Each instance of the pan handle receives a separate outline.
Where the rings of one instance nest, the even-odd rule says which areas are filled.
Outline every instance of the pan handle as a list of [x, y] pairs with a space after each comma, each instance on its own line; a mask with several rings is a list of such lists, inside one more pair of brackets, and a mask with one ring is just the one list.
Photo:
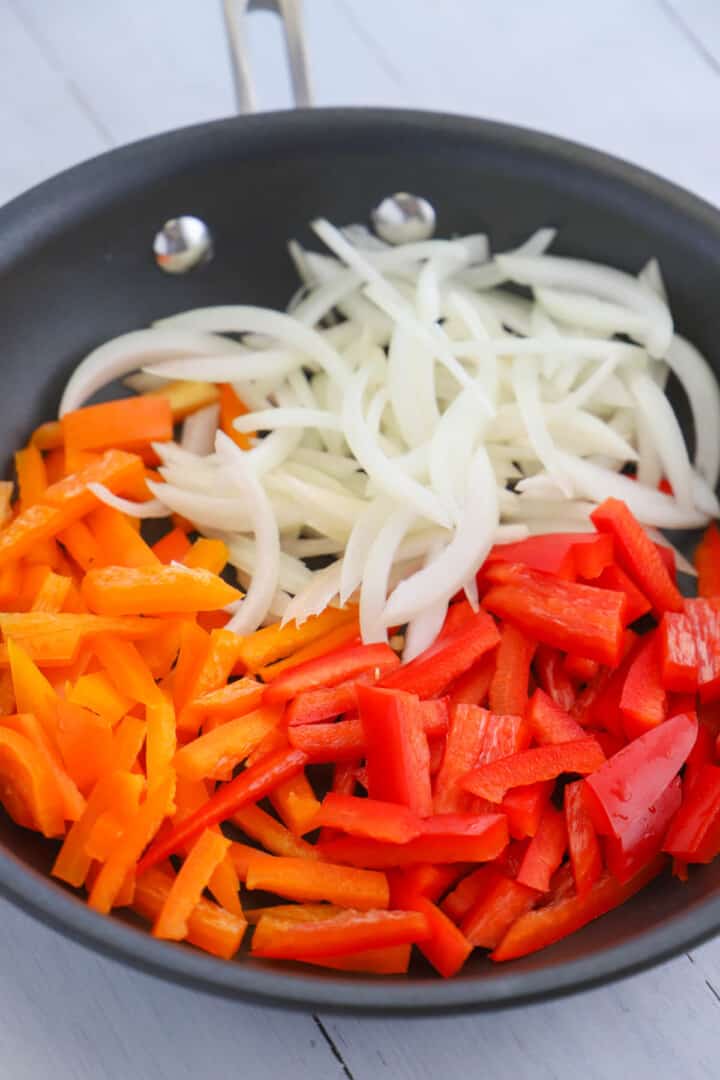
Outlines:
[[275, 12], [282, 22], [295, 107], [309, 107], [312, 103], [309, 75], [309, 69], [301, 12], [302, 0], [222, 0], [231, 60], [237, 106], [240, 113], [250, 113], [258, 110], [248, 54], [248, 43], [245, 22], [253, 10], [266, 10]]

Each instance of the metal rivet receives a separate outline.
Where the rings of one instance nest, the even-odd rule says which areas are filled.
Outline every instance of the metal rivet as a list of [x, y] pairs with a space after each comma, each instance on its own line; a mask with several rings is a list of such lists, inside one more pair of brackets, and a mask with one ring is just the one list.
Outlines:
[[212, 237], [208, 226], [197, 217], [188, 215], [168, 220], [156, 235], [153, 242], [153, 250], [157, 264], [164, 272], [172, 274], [182, 274], [206, 262], [212, 257], [213, 251]]
[[384, 199], [371, 213], [371, 219], [376, 232], [384, 241], [395, 245], [429, 239], [434, 234], [436, 218], [433, 206], [426, 199], [404, 192], [399, 192]]

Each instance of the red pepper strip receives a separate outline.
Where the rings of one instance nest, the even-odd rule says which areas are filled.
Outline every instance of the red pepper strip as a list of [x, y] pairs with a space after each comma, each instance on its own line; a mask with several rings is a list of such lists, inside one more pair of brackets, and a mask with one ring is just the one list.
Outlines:
[[532, 697], [527, 714], [529, 725], [536, 742], [540, 744], [548, 744], [568, 742], [584, 737], [586, 733], [582, 727], [565, 711], [557, 705], [553, 701], [542, 689], [537, 689]]
[[616, 879], [623, 884], [632, 879], [647, 862], [660, 851], [669, 827], [682, 802], [682, 786], [680, 777], [676, 777], [647, 811], [631, 822], [631, 826], [623, 835], [622, 839], [607, 837], [605, 841], [605, 860], [608, 868]]
[[495, 545], [488, 554], [487, 562], [503, 561], [523, 564], [533, 569], [571, 580], [578, 576], [591, 578], [597, 577], [604, 567], [612, 562], [614, 555], [612, 538], [595, 533], [558, 533], [534, 537], [510, 544]]
[[626, 599], [624, 594], [555, 579], [515, 564], [493, 564], [486, 574], [493, 583], [502, 580], [504, 584], [494, 584], [486, 594], [482, 603], [487, 610], [514, 624], [539, 641], [564, 651], [574, 652], [611, 666], [616, 664], [621, 654]]
[[[305, 725], [289, 728], [287, 733], [289, 742], [306, 753], [309, 761], [316, 763], [355, 763], [366, 754], [365, 734], [359, 717], [355, 716], [335, 723]], [[420, 702], [423, 730], [428, 738], [436, 738], [444, 734], [448, 727], [447, 710], [442, 702]]]
[[257, 802], [285, 780], [301, 771], [307, 762], [307, 757], [302, 751], [293, 748], [280, 750], [261, 759], [253, 766], [245, 770], [228, 783], [221, 786], [196, 812], [192, 813], [167, 834], [153, 842], [137, 865], [136, 872], [138, 876], [172, 854], [180, 851], [201, 832], [228, 818], [243, 805]]
[[261, 889], [298, 901], [326, 901], [330, 903], [363, 911], [389, 908], [390, 893], [386, 875], [375, 871], [335, 865], [317, 860], [269, 855], [259, 851], [248, 860], [246, 882], [247, 889]]
[[484, 705], [495, 668], [496, 658], [495, 651], [484, 656], [466, 672], [458, 677], [448, 689], [448, 697], [450, 706], [459, 704]]
[[[609, 759], [626, 746], [628, 741], [624, 734], [616, 734], [606, 731], [591, 729], [584, 729], [586, 735], [591, 735], [596, 738], [604, 752], [605, 756]], [[681, 711], [688, 711], [686, 709]]]
[[476, 902], [465, 915], [460, 925], [463, 932], [474, 946], [489, 949], [495, 948], [505, 935], [510, 927], [536, 903], [539, 893], [533, 888], [505, 876], [493, 867], [490, 878]]
[[500, 760], [482, 766], [467, 774], [462, 782], [467, 791], [499, 804], [509, 789], [555, 778], [564, 773], [592, 773], [605, 763], [605, 757], [597, 741], [590, 736], [570, 742], [544, 746], [523, 751]]
[[683, 779], [683, 793], [687, 796], [694, 781], [705, 764], [714, 764], [715, 737], [709, 727], [700, 720], [696, 740], [686, 762]]
[[674, 551], [665, 544], [653, 543], [673, 583], [677, 584], [677, 569]]
[[577, 895], [583, 897], [600, 877], [603, 868], [601, 851], [592, 821], [584, 801], [582, 780], [565, 785], [564, 792], [564, 808], [570, 858]]
[[683, 599], [655, 545], [624, 502], [610, 497], [592, 512], [591, 518], [599, 532], [608, 533], [614, 538], [617, 561], [649, 600], [655, 613], [659, 616], [665, 611], [683, 611]]
[[695, 637], [691, 627], [690, 621], [685, 613], [668, 612], [663, 616], [659, 629], [661, 648], [661, 676], [664, 689], [680, 693], [696, 693], [698, 680], [698, 655]]
[[425, 915], [416, 912], [386, 911], [355, 912], [349, 911], [332, 918], [303, 923], [264, 915], [260, 918], [253, 935], [251, 950], [253, 956], [282, 959], [297, 959], [343, 955], [369, 949], [423, 942], [431, 935]]
[[566, 673], [573, 682], [584, 684], [591, 682], [597, 675], [600, 667], [597, 662], [589, 659], [571, 654], [567, 654], [564, 659], [563, 666]]
[[458, 705], [450, 708], [450, 718], [442, 763], [435, 779], [433, 803], [434, 813], [440, 813], [469, 809], [470, 797], [459, 785], [460, 778], [476, 765], [482, 748], [485, 731], [490, 714], [485, 710], [473, 705]]
[[480, 753], [475, 765], [486, 764], [507, 757], [527, 748], [531, 741], [531, 734], [529, 725], [523, 716], [512, 715], [502, 716], [487, 712]]
[[625, 735], [620, 710], [620, 700], [627, 675], [642, 644], [642, 639], [633, 634], [631, 648], [615, 670], [603, 673], [585, 710], [578, 718], [584, 726], [600, 726], [615, 735]]
[[472, 608], [467, 599], [463, 598], [450, 605], [443, 625], [437, 640], [441, 640], [445, 637], [451, 634], [473, 620], [475, 613]]
[[514, 788], [506, 793], [499, 807], [507, 816], [510, 835], [515, 839], [522, 839], [535, 836], [539, 827], [541, 819], [549, 801], [554, 781], [547, 781]]
[[714, 765], [706, 764], [700, 768], [691, 785], [686, 787], [682, 803], [669, 829], [662, 848], [675, 857], [689, 863], [710, 863], [720, 851], [720, 768]]
[[317, 845], [322, 856], [329, 861], [373, 869], [387, 869], [407, 867], [416, 863], [427, 862], [435, 864], [487, 862], [497, 857], [507, 845], [508, 839], [507, 823], [503, 814], [489, 814], [474, 818], [474, 832], [454, 835], [446, 833], [423, 835], [402, 845], [388, 844], [377, 841], [350, 837], [337, 839]]
[[571, 709], [574, 704], [576, 697], [575, 688], [565, 665], [562, 654], [558, 650], [542, 644], [537, 648], [533, 664], [536, 682], [559, 707], [565, 710]]
[[365, 672], [355, 680], [340, 684], [334, 687], [314, 689], [299, 693], [288, 705], [285, 714], [285, 718], [289, 726], [313, 724], [334, 718], [357, 708], [357, 704], [355, 687], [360, 683], [367, 684], [374, 682], [372, 672]]
[[584, 795], [596, 829], [600, 834], [621, 837], [632, 832], [633, 822], [644, 815], [658, 800], [685, 762], [697, 737], [698, 723], [694, 714], [679, 714], [634, 740], [585, 780]]
[[661, 681], [661, 665], [660, 642], [658, 636], [654, 633], [644, 638], [639, 650], [630, 667], [624, 683], [620, 699], [620, 706], [623, 728], [628, 738], [633, 739], [658, 726], [665, 719], [667, 708], [666, 694]]
[[562, 861], [567, 849], [567, 832], [563, 814], [551, 805], [546, 809], [537, 832], [529, 844], [516, 878], [519, 883], [542, 892], [549, 890], [552, 877]]
[[314, 822], [312, 826], [328, 826], [354, 836], [361, 836], [392, 843], [404, 843], [420, 834], [420, 819], [406, 807], [395, 803], [369, 798], [330, 793], [325, 796]]
[[[351, 796], [355, 795], [356, 785], [355, 769], [357, 766], [357, 762], [349, 762], [336, 764], [333, 769], [331, 788], [331, 792], [342, 795]], [[335, 830], [323, 828], [320, 833], [320, 838], [326, 840], [330, 839], [336, 835]]]
[[450, 864], [443, 865], [419, 864], [407, 868], [403, 871], [404, 877], [408, 885], [414, 892], [425, 896], [435, 904], [450, 888], [456, 885], [458, 881], [467, 871], [467, 867]]
[[445, 914], [455, 922], [459, 924], [473, 907], [484, 897], [500, 873], [494, 863], [482, 866], [465, 876], [445, 898], [440, 905]]
[[627, 599], [625, 618], [626, 625], [630, 624], [651, 611], [652, 607], [651, 603], [630, 577], [618, 566], [613, 564], [605, 568], [597, 578], [593, 579], [592, 584], [598, 587], [624, 593]]
[[411, 882], [403, 872], [392, 875], [391, 886], [392, 903], [395, 908], [419, 912], [426, 918], [430, 931], [430, 936], [426, 941], [419, 943], [418, 947], [435, 969], [444, 977], [450, 977], [460, 971], [472, 950], [473, 946], [444, 912], [425, 896], [413, 889]]
[[[512, 841], [498, 857], [494, 861], [493, 865], [508, 877], [515, 879], [519, 870], [530, 842], [529, 837], [524, 839]], [[553, 787], [550, 783], [549, 787]]]
[[266, 687], [263, 697], [264, 704], [283, 704], [304, 691], [333, 687], [353, 679], [368, 671], [375, 673], [375, 678], [399, 666], [399, 658], [387, 644], [372, 644], [346, 647], [302, 663], [283, 672]]
[[422, 818], [432, 814], [432, 797], [429, 767], [429, 752], [419, 700], [413, 695], [399, 691], [360, 686], [357, 691], [359, 711], [366, 742], [366, 763], [368, 775], [368, 793], [372, 798], [399, 803], [407, 807]]
[[706, 599], [690, 599], [685, 601], [685, 612], [696, 647], [698, 660], [698, 693], [701, 702], [713, 702], [720, 699], [720, 614], [716, 609], [713, 602]]
[[451, 632], [441, 634], [436, 642], [412, 661], [383, 678], [380, 685], [385, 688], [403, 690], [416, 694], [423, 699], [436, 696], [444, 691], [457, 677], [465, 672], [499, 643], [500, 636], [494, 622], [485, 611], [481, 610]]
[[545, 906], [531, 911], [520, 917], [510, 928], [489, 958], [497, 962], [510, 960], [535, 952], [560, 940], [584, 926], [591, 921], [625, 902], [658, 875], [666, 863], [661, 855], [649, 862], [629, 883], [621, 884], [607, 872], [582, 898], [573, 893], [560, 896]]
[[496, 667], [489, 690], [489, 704], [492, 712], [500, 714], [523, 714], [528, 701], [528, 688], [531, 661], [535, 650], [535, 643], [531, 641], [520, 631], [511, 625], [503, 627], [501, 640], [496, 653]]
[[694, 562], [698, 573], [697, 591], [700, 597], [720, 596], [720, 531], [714, 522], [709, 525], [695, 552]]

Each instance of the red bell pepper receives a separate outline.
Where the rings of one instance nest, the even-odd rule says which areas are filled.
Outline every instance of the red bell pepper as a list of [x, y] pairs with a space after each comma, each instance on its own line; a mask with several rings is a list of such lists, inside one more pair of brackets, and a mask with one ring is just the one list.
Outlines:
[[562, 655], [558, 650], [542, 644], [537, 649], [533, 663], [533, 667], [537, 685], [561, 708], [565, 710], [571, 709], [576, 699], [576, 691]]
[[614, 540], [617, 561], [649, 600], [655, 613], [659, 616], [666, 611], [682, 611], [683, 599], [664, 563], [655, 545], [624, 502], [610, 497], [592, 512], [591, 518], [598, 531], [611, 534]]
[[471, 943], [445, 913], [425, 896], [414, 889], [411, 882], [403, 872], [392, 875], [391, 888], [392, 905], [398, 909], [418, 912], [425, 917], [431, 934], [425, 941], [418, 943], [420, 950], [436, 970], [444, 977], [450, 977], [460, 971], [473, 948]]
[[659, 627], [661, 647], [661, 672], [662, 684], [665, 690], [681, 693], [695, 693], [698, 685], [698, 653], [696, 640], [690, 621], [686, 613], [665, 612]]
[[496, 653], [496, 667], [489, 689], [489, 703], [491, 711], [498, 714], [523, 714], [527, 703], [530, 668], [536, 644], [530, 640], [520, 631], [509, 624], [503, 627], [501, 640]]
[[495, 668], [496, 658], [496, 652], [490, 652], [483, 657], [466, 672], [458, 677], [448, 689], [448, 697], [450, 705], [463, 704], [482, 705], [486, 704], [486, 699]]
[[584, 685], [590, 683], [597, 676], [600, 666], [596, 661], [592, 660], [572, 654], [566, 654], [563, 662], [563, 666], [566, 673], [573, 682]]
[[430, 930], [425, 916], [417, 912], [385, 911], [358, 912], [350, 910], [330, 918], [301, 923], [293, 919], [283, 919], [269, 914], [261, 916], [254, 931], [251, 948], [252, 955], [266, 958], [287, 959], [300, 959], [343, 955], [369, 949], [388, 948], [396, 945], [418, 943], [429, 938]]
[[685, 601], [685, 614], [690, 627], [690, 632], [695, 639], [698, 661], [698, 693], [701, 703], [720, 701], [720, 614], [713, 601], [702, 599], [689, 599]]
[[564, 710], [554, 703], [548, 695], [541, 689], [537, 689], [531, 699], [527, 715], [530, 728], [536, 742], [542, 745], [567, 742], [585, 737], [586, 733], [582, 726]]
[[552, 791], [553, 781], [551, 780], [514, 788], [506, 793], [499, 807], [507, 816], [510, 835], [515, 839], [521, 839], [535, 836], [539, 827], [543, 814], [549, 802]]
[[474, 832], [454, 833], [427, 833], [401, 845], [351, 837], [342, 838], [319, 844], [318, 848], [323, 858], [333, 862], [374, 869], [388, 869], [405, 867], [418, 863], [428, 862], [434, 864], [486, 862], [496, 858], [508, 843], [507, 821], [503, 814], [489, 814], [474, 818]]
[[494, 949], [503, 938], [510, 927], [536, 903], [539, 895], [535, 889], [505, 876], [493, 867], [490, 870], [491, 876], [477, 900], [463, 918], [460, 926], [467, 939], [475, 946], [487, 949]]
[[[308, 760], [314, 763], [354, 763], [365, 756], [366, 750], [365, 736], [359, 716], [352, 716], [335, 723], [329, 723], [302, 725], [288, 728], [288, 739], [291, 745], [303, 750], [307, 754]], [[434, 739], [443, 735], [448, 727], [447, 709], [443, 700], [419, 702], [424, 732], [429, 739]]]
[[720, 596], [720, 530], [718, 530], [717, 524], [713, 522], [709, 526], [695, 552], [694, 562], [698, 573], [697, 589], [699, 597], [715, 597]]
[[684, 764], [696, 739], [698, 725], [695, 715], [678, 714], [634, 740], [585, 780], [584, 796], [596, 830], [603, 835], [612, 835], [619, 839], [632, 834], [634, 823], [656, 805], [660, 797]]
[[328, 826], [354, 836], [368, 837], [377, 840], [394, 843], [404, 843], [420, 834], [420, 819], [406, 807], [398, 804], [370, 798], [362, 798], [350, 795], [337, 794], [330, 792], [324, 797], [313, 826]]
[[488, 614], [482, 609], [448, 633], [442, 633], [434, 644], [409, 663], [381, 679], [380, 685], [385, 688], [403, 690], [415, 694], [422, 699], [434, 697], [441, 693], [456, 679], [499, 643], [500, 636], [495, 624]]
[[648, 861], [660, 851], [669, 827], [679, 808], [682, 800], [682, 786], [680, 777], [675, 777], [653, 805], [644, 813], [633, 820], [620, 838], [610, 836], [605, 839], [604, 849], [607, 867], [616, 879], [623, 884], [631, 880]]
[[570, 858], [577, 895], [583, 897], [601, 876], [603, 867], [601, 850], [590, 815], [584, 802], [583, 781], [576, 781], [565, 786], [564, 791], [564, 808]]
[[357, 678], [365, 672], [372, 672], [376, 679], [400, 665], [399, 658], [388, 645], [383, 644], [349, 646], [299, 664], [284, 671], [267, 686], [263, 695], [263, 703], [267, 705], [281, 705], [303, 692], [316, 689], [327, 689]]
[[149, 847], [137, 865], [136, 872], [138, 876], [173, 854], [181, 850], [205, 830], [229, 818], [241, 807], [250, 803], [256, 803], [284, 781], [300, 772], [308, 760], [303, 752], [294, 748], [279, 750], [262, 758], [254, 765], [246, 769], [226, 784], [221, 785], [210, 798], [196, 811], [190, 814], [169, 832], [159, 836]]
[[[355, 770], [358, 762], [344, 762], [335, 765], [332, 772], [331, 793], [353, 797], [356, 790], [356, 781]], [[320, 834], [320, 839], [328, 840], [337, 835], [334, 829], [322, 828]]]
[[573, 892], [559, 896], [544, 906], [528, 912], [515, 921], [489, 958], [497, 962], [511, 960], [537, 951], [558, 941], [626, 901], [659, 874], [666, 862], [661, 855], [652, 860], [629, 882], [621, 885], [609, 872], [600, 878], [582, 898]]
[[633, 739], [658, 726], [665, 719], [667, 708], [666, 694], [662, 684], [661, 671], [661, 656], [660, 641], [657, 634], [653, 633], [644, 637], [640, 647], [631, 664], [624, 682], [620, 699], [620, 711], [622, 715], [622, 726], [629, 739]]
[[720, 768], [706, 763], [700, 770], [684, 793], [682, 804], [677, 812], [664, 841], [663, 849], [678, 859], [688, 863], [709, 863], [720, 851]]
[[591, 582], [598, 587], [624, 593], [627, 599], [625, 618], [626, 625], [631, 624], [652, 610], [652, 605], [645, 595], [630, 577], [619, 566], [612, 564], [604, 569], [603, 572]]
[[483, 604], [486, 609], [519, 627], [532, 638], [561, 650], [580, 654], [613, 666], [621, 655], [626, 599], [623, 594], [553, 578], [514, 564], [492, 564], [486, 575], [493, 585], [484, 597]]
[[428, 741], [424, 731], [422, 712], [419, 701], [415, 696], [399, 691], [360, 686], [357, 691], [360, 717], [365, 737], [369, 795], [373, 798], [402, 804], [422, 818], [432, 814], [432, 801]]
[[[626, 631], [625, 643], [629, 646], [623, 658], [614, 670], [603, 671], [596, 684], [585, 699], [584, 708], [573, 710], [574, 715], [585, 726], [595, 726], [600, 727], [616, 735], [625, 735], [620, 710], [620, 700], [627, 675], [642, 644], [642, 639], [630, 631]], [[578, 707], [583, 704], [578, 698]]]
[[271, 855], [258, 850], [248, 859], [246, 875], [246, 887], [251, 890], [269, 891], [293, 900], [305, 902], [323, 901], [364, 911], [389, 908], [390, 893], [386, 875], [376, 871], [335, 865], [310, 858]]
[[440, 906], [447, 916], [458, 924], [473, 907], [486, 893], [499, 874], [498, 868], [492, 863], [482, 866], [463, 877], [451, 892], [445, 897]]
[[564, 773], [588, 774], [593, 772], [605, 763], [605, 757], [597, 741], [590, 736], [567, 743], [549, 745], [522, 751], [500, 760], [482, 766], [467, 774], [462, 782], [463, 786], [472, 793], [496, 803], [501, 802], [507, 791], [512, 788], [554, 779]]
[[703, 766], [707, 764], [714, 764], [715, 752], [715, 737], [709, 727], [700, 719], [698, 727], [697, 737], [686, 762], [683, 779], [683, 790], [686, 797], [693, 783]]
[[564, 858], [567, 847], [567, 831], [563, 814], [551, 805], [546, 809], [536, 834], [530, 842], [516, 877], [516, 882], [545, 893], [550, 887], [551, 878]]
[[450, 718], [442, 763], [435, 779], [433, 802], [434, 813], [468, 810], [471, 796], [459, 786], [460, 778], [477, 764], [490, 714], [485, 710], [473, 705], [458, 705], [450, 708]]
[[426, 897], [435, 903], [467, 873], [467, 868], [461, 864], [457, 865], [453, 864], [435, 865], [424, 863], [411, 866], [403, 871], [404, 877], [410, 888], [415, 892]]
[[532, 569], [570, 580], [580, 577], [591, 578], [597, 577], [604, 567], [612, 562], [614, 555], [612, 538], [598, 533], [558, 533], [537, 536], [513, 543], [496, 545], [490, 551], [485, 564], [500, 561], [524, 564]]
[[355, 680], [343, 683], [333, 687], [315, 689], [301, 692], [288, 704], [285, 714], [286, 723], [290, 726], [319, 723], [357, 709], [356, 693], [355, 688], [359, 683], [369, 684], [374, 681], [372, 672], [365, 672]]
[[522, 715], [497, 715], [493, 713], [487, 713], [487, 719], [483, 731], [483, 737], [479, 755], [475, 763], [476, 765], [485, 764], [507, 757], [527, 748], [531, 741], [531, 731], [528, 723]]

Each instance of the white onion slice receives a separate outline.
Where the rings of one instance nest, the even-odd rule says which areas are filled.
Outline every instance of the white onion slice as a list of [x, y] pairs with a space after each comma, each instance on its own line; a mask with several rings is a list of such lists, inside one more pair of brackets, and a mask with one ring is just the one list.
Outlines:
[[413, 511], [405, 507], [400, 507], [392, 512], [380, 529], [370, 547], [363, 570], [359, 611], [362, 640], [366, 643], [387, 642], [387, 631], [383, 616], [391, 570], [396, 560], [398, 547], [413, 521], [414, 516]]
[[686, 509], [692, 509], [694, 503], [692, 487], [692, 470], [685, 443], [677, 418], [666, 396], [649, 375], [638, 371], [630, 376], [628, 382], [629, 388], [634, 397], [649, 434], [653, 440], [656, 452], [679, 505]]
[[666, 356], [667, 363], [681, 384], [687, 396], [692, 413], [696, 444], [694, 460], [697, 469], [713, 490], [717, 485], [720, 472], [720, 389], [711, 368], [700, 352], [689, 342], [679, 335], [675, 335]]
[[219, 419], [220, 409], [219, 404], [211, 404], [187, 416], [183, 422], [181, 440], [181, 445], [186, 451], [205, 456], [212, 453]]
[[137, 502], [118, 496], [104, 485], [97, 482], [89, 482], [87, 487], [101, 502], [121, 512], [140, 519], [162, 518], [170, 516], [170, 509], [158, 498], [151, 499], [143, 502]]

